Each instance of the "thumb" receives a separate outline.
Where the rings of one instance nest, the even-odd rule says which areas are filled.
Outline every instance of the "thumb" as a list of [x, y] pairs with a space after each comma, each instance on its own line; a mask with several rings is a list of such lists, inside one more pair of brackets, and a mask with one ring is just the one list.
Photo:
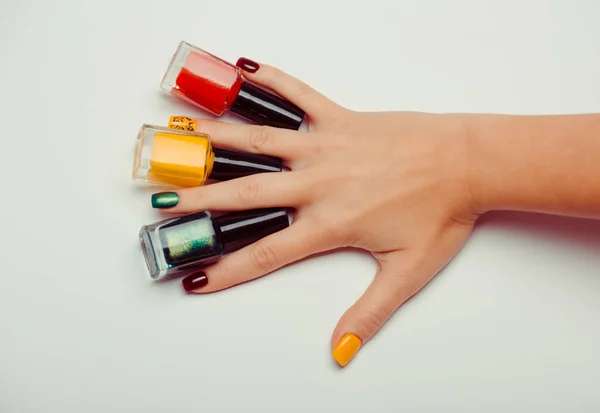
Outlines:
[[373, 281], [358, 301], [344, 313], [334, 331], [331, 343], [333, 357], [341, 367], [349, 363], [358, 351], [370, 338], [376, 334], [397, 309], [401, 305], [418, 291], [431, 279], [432, 275], [420, 274], [416, 273], [417, 267], [417, 253], [411, 254], [398, 252], [393, 258], [380, 263], [380, 268]]

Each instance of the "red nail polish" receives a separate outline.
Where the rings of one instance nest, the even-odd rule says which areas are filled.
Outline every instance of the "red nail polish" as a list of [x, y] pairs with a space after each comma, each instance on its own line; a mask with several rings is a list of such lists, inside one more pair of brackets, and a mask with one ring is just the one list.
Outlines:
[[[221, 116], [228, 111], [232, 112], [254, 123], [287, 129], [298, 130], [304, 118], [305, 114], [301, 109], [287, 100], [252, 84], [242, 77], [242, 69], [227, 62], [197, 47], [185, 42], [181, 42], [161, 82], [161, 88], [169, 93], [195, 105], [217, 116]], [[252, 61], [256, 66], [257, 71], [259, 65]]]
[[256, 62], [250, 59], [249, 59], [242, 57], [237, 60], [236, 66], [237, 66], [250, 73], [255, 73], [260, 67], [260, 65]]
[[186, 277], [182, 281], [182, 285], [185, 291], [188, 292], [196, 290], [205, 286], [208, 284], [208, 278], [204, 272], [199, 272]]

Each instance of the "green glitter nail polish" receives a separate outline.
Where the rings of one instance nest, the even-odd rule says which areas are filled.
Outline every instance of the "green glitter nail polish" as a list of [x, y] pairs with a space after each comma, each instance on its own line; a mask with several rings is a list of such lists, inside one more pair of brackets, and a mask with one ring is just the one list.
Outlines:
[[151, 203], [153, 208], [161, 208], [159, 209], [171, 208], [177, 205], [179, 201], [178, 194], [174, 192], [163, 192], [157, 193], [152, 195]]
[[216, 232], [211, 219], [207, 216], [202, 218], [195, 216], [193, 220], [185, 221], [185, 218], [177, 222], [177, 226], [171, 226], [167, 225], [163, 227], [160, 236], [166, 262], [172, 266], [178, 266], [197, 261], [202, 261], [213, 256], [220, 256], [222, 253], [222, 249], [216, 238]]
[[195, 271], [218, 260], [224, 255], [231, 253], [275, 232], [285, 229], [289, 226], [289, 219], [286, 210], [281, 208], [267, 208], [245, 211], [240, 211], [214, 217], [208, 211], [204, 211], [180, 217], [164, 220], [141, 228], [139, 235], [142, 249], [151, 279], [159, 279], [167, 276], [191, 271]]

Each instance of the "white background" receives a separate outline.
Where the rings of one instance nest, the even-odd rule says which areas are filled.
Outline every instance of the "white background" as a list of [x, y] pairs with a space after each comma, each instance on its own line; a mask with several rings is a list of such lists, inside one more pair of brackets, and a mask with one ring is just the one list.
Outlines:
[[439, 112], [567, 113], [600, 111], [600, 1], [517, 0], [261, 1], [48, 1], [0, 0], [0, 212], [0, 412], [318, 412], [597, 412], [600, 408], [600, 270], [600, 223], [515, 214], [493, 214], [484, 218], [460, 255], [424, 291], [404, 306], [344, 370], [337, 367], [330, 357], [329, 338], [338, 319], [370, 282], [376, 267], [368, 255], [347, 251], [310, 259], [255, 282], [209, 296], [185, 296], [179, 282], [156, 284], [148, 278], [137, 240], [138, 227], [161, 218], [149, 205], [149, 190], [138, 188], [130, 179], [134, 140], [142, 122], [165, 124], [171, 114], [206, 115], [165, 97], [157, 86], [179, 41], [184, 39], [233, 62], [241, 55], [281, 67], [345, 106], [361, 110], [419, 110]]

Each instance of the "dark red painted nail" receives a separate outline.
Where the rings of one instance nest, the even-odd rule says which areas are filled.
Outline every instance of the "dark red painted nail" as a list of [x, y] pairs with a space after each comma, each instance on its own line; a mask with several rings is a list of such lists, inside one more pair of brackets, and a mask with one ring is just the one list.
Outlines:
[[188, 292], [201, 288], [208, 284], [208, 280], [207, 275], [203, 272], [198, 272], [184, 278], [182, 281], [182, 284], [185, 291]]
[[257, 63], [252, 60], [242, 57], [237, 60], [236, 66], [237, 66], [250, 73], [255, 73], [260, 67], [258, 63]]

